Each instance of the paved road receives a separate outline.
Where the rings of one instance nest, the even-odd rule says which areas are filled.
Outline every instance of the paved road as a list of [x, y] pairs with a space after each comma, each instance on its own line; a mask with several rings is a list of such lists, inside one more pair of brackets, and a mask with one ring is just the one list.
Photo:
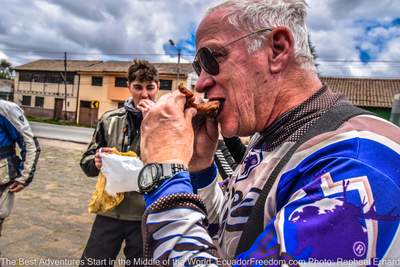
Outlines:
[[35, 136], [43, 138], [60, 140], [65, 141], [71, 141], [85, 144], [89, 143], [93, 135], [94, 129], [90, 128], [70, 126], [57, 125], [44, 123], [34, 122], [30, 122]]

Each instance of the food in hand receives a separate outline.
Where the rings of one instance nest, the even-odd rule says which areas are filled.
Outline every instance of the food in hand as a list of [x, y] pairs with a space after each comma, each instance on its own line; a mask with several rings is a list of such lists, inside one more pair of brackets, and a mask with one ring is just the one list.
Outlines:
[[221, 106], [221, 103], [217, 100], [199, 103], [195, 103], [195, 98], [193, 93], [184, 86], [181, 83], [178, 87], [179, 91], [186, 96], [187, 101], [186, 102], [186, 108], [191, 107], [195, 108], [196, 109], [198, 113], [197, 114], [201, 116], [201, 115], [211, 117], [216, 117]]

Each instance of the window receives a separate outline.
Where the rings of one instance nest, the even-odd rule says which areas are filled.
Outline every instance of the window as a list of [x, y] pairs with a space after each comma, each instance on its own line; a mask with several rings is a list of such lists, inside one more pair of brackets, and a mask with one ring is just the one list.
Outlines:
[[[47, 83], [64, 83], [64, 72], [46, 72], [45, 75], [46, 75], [46, 79], [45, 79]], [[74, 73], [67, 72], [66, 81], [67, 84], [73, 84], [74, 82]]]
[[101, 76], [92, 76], [92, 86], [102, 86], [103, 84], [103, 77]]
[[115, 87], [127, 87], [127, 78], [123, 77], [116, 77], [115, 80]]
[[21, 104], [25, 106], [30, 106], [31, 104], [31, 96], [29, 96], [23, 95], [22, 99], [22, 103]]
[[163, 90], [172, 90], [172, 80], [164, 80], [160, 79], [160, 89]]
[[[19, 74], [19, 79], [20, 81], [29, 82], [50, 83], [64, 83], [63, 77], [64, 73], [65, 72], [56, 72], [34, 71], [21, 71]], [[67, 84], [73, 84], [74, 82], [74, 77], [75, 73], [67, 72]]]
[[45, 76], [41, 73], [34, 73], [32, 77], [32, 82], [37, 82], [44, 83], [45, 81]]
[[[69, 84], [73, 84], [74, 82], [74, 78], [75, 74], [73, 73], [68, 73], [67, 71], [66, 83]], [[62, 77], [64, 76], [64, 72], [60, 72], [60, 77], [62, 74]], [[64, 82], [63, 77], [62, 79], [61, 77], [60, 83], [63, 83]]]
[[19, 75], [19, 79], [20, 81], [31, 82], [32, 80], [32, 73], [30, 72], [20, 72]]
[[42, 97], [36, 96], [35, 99], [35, 107], [38, 107], [43, 108], [44, 104], [44, 97]]
[[47, 83], [62, 83], [63, 81], [62, 77], [60, 73], [49, 72], [47, 75], [46, 80]]
[[80, 103], [80, 107], [83, 108], [91, 108], [91, 101], [85, 101], [81, 100]]

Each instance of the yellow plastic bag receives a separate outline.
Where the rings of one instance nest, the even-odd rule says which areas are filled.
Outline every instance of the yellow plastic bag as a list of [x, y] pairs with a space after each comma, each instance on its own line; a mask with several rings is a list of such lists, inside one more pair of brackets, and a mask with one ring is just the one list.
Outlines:
[[[106, 182], [106, 178], [102, 172], [100, 172], [96, 185], [96, 189], [93, 193], [89, 203], [88, 208], [89, 213], [96, 213], [100, 212], [103, 213], [112, 210], [122, 202], [124, 198], [124, 193], [117, 193], [115, 197], [111, 196], [106, 192], [105, 188]], [[137, 157], [136, 153], [132, 151], [126, 152], [120, 152], [115, 149], [111, 153], [123, 156]]]

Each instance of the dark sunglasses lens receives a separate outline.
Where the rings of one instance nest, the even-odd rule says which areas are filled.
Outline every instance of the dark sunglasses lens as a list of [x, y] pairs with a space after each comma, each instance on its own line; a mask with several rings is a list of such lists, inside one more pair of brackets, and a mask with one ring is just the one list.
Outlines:
[[196, 59], [192, 64], [193, 68], [197, 74], [199, 77], [201, 72], [201, 67], [198, 61]]
[[202, 47], [198, 52], [198, 56], [201, 66], [206, 72], [212, 75], [217, 75], [219, 72], [219, 65], [212, 52], [209, 48], [205, 47]]

